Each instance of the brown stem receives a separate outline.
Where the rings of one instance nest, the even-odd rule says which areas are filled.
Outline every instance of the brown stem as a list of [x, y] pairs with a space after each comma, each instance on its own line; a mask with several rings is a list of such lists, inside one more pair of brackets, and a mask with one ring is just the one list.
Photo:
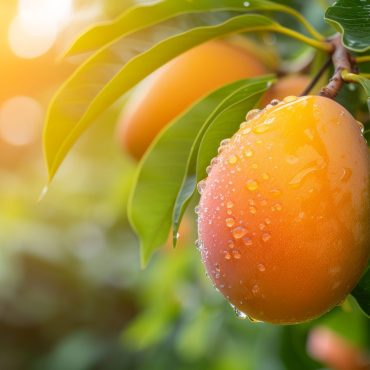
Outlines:
[[338, 34], [328, 41], [333, 45], [333, 51], [331, 57], [332, 62], [334, 66], [334, 71], [333, 75], [326, 86], [321, 89], [319, 95], [333, 99], [334, 99], [343, 85], [344, 82], [341, 76], [342, 70], [355, 71], [355, 60], [351, 55], [344, 47], [341, 41], [341, 36]]

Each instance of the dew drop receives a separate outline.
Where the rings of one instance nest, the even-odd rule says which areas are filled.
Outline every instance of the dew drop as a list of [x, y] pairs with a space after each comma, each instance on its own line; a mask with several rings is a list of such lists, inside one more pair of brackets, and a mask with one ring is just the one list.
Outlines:
[[259, 125], [254, 127], [252, 130], [254, 133], [259, 134], [263, 133], [269, 130], [269, 126], [266, 124], [261, 124]]
[[362, 134], [363, 134], [365, 129], [363, 123], [359, 121], [356, 121], [359, 127]]
[[262, 238], [263, 242], [266, 242], [270, 240], [271, 239], [271, 235], [268, 233], [263, 233]]
[[200, 210], [199, 204], [198, 206], [196, 206], [194, 210], [196, 214], [199, 214]]
[[238, 226], [232, 230], [232, 234], [235, 239], [240, 239], [244, 236], [246, 235], [247, 231], [244, 227], [240, 226]]
[[249, 191], [254, 191], [258, 189], [258, 183], [254, 180], [248, 180], [246, 186]]
[[289, 103], [297, 100], [298, 98], [295, 96], [288, 96], [284, 98], [283, 101], [285, 103]]
[[230, 228], [234, 226], [235, 225], [235, 221], [234, 218], [230, 217], [228, 218], [226, 218], [225, 223], [226, 221], [226, 226]]
[[245, 118], [247, 122], [248, 121], [258, 116], [259, 115], [261, 111], [258, 109], [254, 109], [250, 110], [247, 114]]
[[343, 168], [343, 172], [340, 178], [341, 181], [346, 182], [351, 178], [352, 174], [352, 170], [349, 168]]
[[197, 239], [195, 242], [196, 248], [199, 250], [197, 251], [202, 251], [203, 248], [203, 244], [201, 240]]
[[246, 1], [242, 4], [246, 7], [249, 7], [250, 5], [250, 3]]
[[264, 180], [268, 180], [269, 179], [269, 175], [267, 173], [263, 173], [262, 175], [262, 179]]
[[271, 210], [274, 211], [281, 211], [282, 209], [282, 207], [280, 203], [277, 203], [271, 207]]
[[241, 255], [239, 251], [235, 250], [233, 250], [233, 253], [232, 251], [234, 259], [240, 259], [241, 257]]
[[244, 129], [244, 126], [241, 132], [243, 135], [248, 135], [252, 130], [252, 128], [250, 127], [245, 127]]
[[255, 207], [254, 206], [250, 206], [249, 209], [250, 213], [254, 215], [258, 212], [257, 211]]
[[259, 224], [259, 228], [261, 231], [265, 229], [266, 229], [266, 225], [264, 223], [260, 223], [262, 224]]
[[242, 238], [242, 240], [245, 246], [251, 246], [253, 243], [252, 239], [250, 237], [246, 236]]
[[271, 224], [271, 219], [267, 218], [266, 217], [265, 222], [267, 225]]
[[246, 157], [252, 157], [253, 155], [253, 151], [251, 149], [247, 149], [244, 153]]
[[228, 201], [226, 204], [226, 207], [230, 209], [231, 207], [232, 209], [234, 205], [232, 201]]
[[264, 272], [266, 269], [264, 265], [262, 264], [258, 264], [257, 267], [260, 272]]
[[228, 214], [226, 215], [232, 215], [232, 210], [231, 209], [227, 209], [226, 213]]
[[233, 305], [230, 306], [233, 308], [233, 309], [237, 317], [238, 318], [242, 320], [246, 319], [248, 316], [243, 312], [238, 309]]
[[255, 285], [254, 284], [252, 288], [252, 292], [255, 296], [256, 295], [259, 293], [260, 289], [258, 285], [256, 284]]
[[235, 246], [234, 242], [231, 240], [230, 239], [227, 243], [227, 245], [229, 249], [233, 249]]
[[228, 159], [228, 162], [231, 164], [235, 164], [238, 160], [238, 159], [235, 155], [231, 155]]
[[201, 180], [197, 185], [197, 189], [200, 195], [201, 194], [202, 194], [206, 186], [206, 180]]
[[281, 102], [277, 99], [274, 99], [269, 103], [273, 106], [275, 106], [279, 104]]
[[226, 260], [230, 260], [231, 258], [231, 254], [230, 253], [226, 251], [224, 257]]
[[289, 185], [293, 187], [294, 188], [298, 188], [301, 184], [305, 177], [314, 172], [318, 170], [318, 167], [309, 167], [311, 168], [307, 168], [298, 173], [297, 175], [293, 177], [289, 183]]
[[225, 146], [232, 140], [228, 138], [225, 138], [227, 139], [223, 139], [220, 143], [220, 146]]

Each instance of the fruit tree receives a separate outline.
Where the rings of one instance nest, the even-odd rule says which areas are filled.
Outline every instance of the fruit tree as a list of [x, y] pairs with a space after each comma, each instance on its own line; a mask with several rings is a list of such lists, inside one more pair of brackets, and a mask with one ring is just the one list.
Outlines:
[[366, 316], [370, 314], [370, 275], [368, 262], [370, 251], [370, 159], [366, 139], [369, 124], [370, 72], [370, 6], [368, 1], [339, 0], [327, 8], [315, 23], [308, 22], [309, 14], [279, 2], [259, 0], [197, 0], [164, 0], [134, 5], [115, 20], [92, 27], [78, 38], [66, 53], [66, 57], [84, 53], [91, 54], [57, 92], [50, 106], [44, 133], [44, 150], [50, 182], [71, 147], [100, 114], [117, 101], [124, 106], [117, 128], [118, 139], [123, 149], [139, 160], [128, 209], [131, 224], [140, 239], [142, 265], [146, 265], [154, 250], [166, 244], [170, 230], [175, 247], [181, 222], [186, 210], [195, 208], [198, 230], [197, 245], [207, 273], [212, 283], [234, 307], [239, 317], [248, 317], [252, 320], [283, 324], [299, 323], [319, 317], [352, 295]]

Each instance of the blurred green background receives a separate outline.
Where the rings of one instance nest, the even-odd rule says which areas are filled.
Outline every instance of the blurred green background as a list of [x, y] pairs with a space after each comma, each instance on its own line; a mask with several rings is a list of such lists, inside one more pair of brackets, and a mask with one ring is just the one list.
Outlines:
[[[129, 227], [125, 210], [135, 164], [120, 151], [114, 136], [115, 128], [123, 102], [119, 103], [107, 112], [77, 145], [62, 167], [44, 199], [38, 203], [38, 198], [47, 178], [42, 157], [41, 137], [42, 123], [46, 107], [54, 90], [75, 68], [74, 64], [56, 63], [57, 58], [65, 47], [80, 31], [93, 22], [113, 17], [134, 1], [71, 1], [50, 48], [31, 58], [22, 54], [22, 42], [10, 38], [10, 28], [22, 5], [33, 2], [7, 0], [0, 3], [0, 72], [2, 82], [0, 99], [0, 370], [181, 369], [239, 370], [256, 369], [317, 369], [325, 367], [309, 357], [306, 350], [307, 340], [311, 328], [324, 325], [330, 327], [356, 346], [370, 348], [370, 323], [351, 300], [314, 322], [293, 326], [277, 326], [240, 320], [206, 277], [195, 245], [195, 214], [189, 214], [187, 228], [180, 237], [180, 247], [173, 251], [168, 245], [157, 253], [146, 270], [140, 270], [138, 242]], [[316, 19], [313, 7], [307, 7], [307, 14]]]

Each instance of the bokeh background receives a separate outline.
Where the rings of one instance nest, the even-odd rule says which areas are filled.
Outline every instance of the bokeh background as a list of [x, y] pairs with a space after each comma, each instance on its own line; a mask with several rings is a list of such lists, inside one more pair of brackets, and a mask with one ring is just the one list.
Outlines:
[[[271, 369], [318, 369], [327, 366], [316, 362], [307, 354], [307, 338], [312, 328], [327, 326], [358, 348], [369, 348], [370, 324], [351, 299], [316, 321], [296, 326], [275, 326], [238, 319], [224, 299], [214, 289], [206, 277], [195, 244], [195, 216], [190, 212], [180, 235], [180, 246], [174, 251], [167, 245], [156, 254], [146, 270], [141, 270], [138, 243], [128, 224], [125, 208], [136, 164], [121, 152], [115, 138], [115, 129], [124, 100], [118, 103], [103, 115], [72, 151], [42, 201], [37, 201], [46, 180], [46, 172], [42, 156], [42, 128], [47, 106], [55, 89], [72, 73], [79, 60], [59, 61], [63, 51], [81, 31], [94, 22], [113, 18], [134, 2], [125, 0], [1, 0], [0, 5], [0, 334], [0, 370], [181, 369], [224, 370]], [[311, 6], [306, 8], [307, 15], [317, 19]]]

